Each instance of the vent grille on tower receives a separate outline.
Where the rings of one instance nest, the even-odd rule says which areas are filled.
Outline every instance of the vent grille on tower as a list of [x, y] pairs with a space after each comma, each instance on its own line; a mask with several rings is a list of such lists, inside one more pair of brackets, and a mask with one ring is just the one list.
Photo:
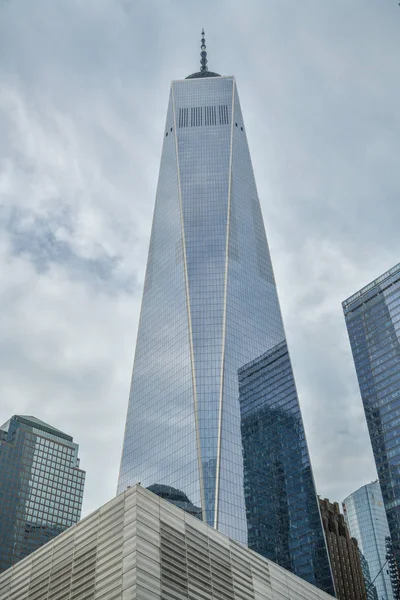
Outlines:
[[226, 105], [219, 105], [200, 107], [183, 108], [179, 108], [178, 113], [178, 128], [219, 125], [229, 125], [229, 119], [228, 106]]

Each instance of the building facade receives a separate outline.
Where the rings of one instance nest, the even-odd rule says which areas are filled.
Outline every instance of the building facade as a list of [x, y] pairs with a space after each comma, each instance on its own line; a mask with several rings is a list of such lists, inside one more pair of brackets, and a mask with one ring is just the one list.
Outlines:
[[392, 541], [394, 554], [400, 568], [400, 344], [399, 340], [400, 328], [400, 263], [343, 302], [343, 308], [370, 437]]
[[391, 585], [394, 598], [397, 600], [400, 598], [400, 576], [393, 550], [393, 545], [390, 536], [386, 536], [386, 556]]
[[368, 564], [370, 577], [374, 584], [379, 599], [392, 600], [397, 600], [394, 594], [391, 579], [391, 569], [387, 559], [387, 539], [390, 534], [379, 482], [375, 481], [362, 487], [347, 497], [343, 502], [343, 507], [346, 521], [351, 535], [357, 539], [360, 549]]
[[368, 563], [360, 549], [359, 549], [361, 564], [362, 571], [366, 590], [366, 597], [365, 595], [366, 600], [379, 600], [378, 597], [376, 588], [371, 578], [369, 567]]
[[123, 493], [4, 573], [0, 575], [0, 600], [37, 600], [69, 598], [80, 600], [202, 600], [208, 598], [217, 600], [328, 600], [332, 597], [210, 527], [193, 516], [137, 485]]
[[294, 379], [286, 342], [282, 342], [260, 357], [239, 369], [239, 399], [241, 415], [241, 430], [243, 450], [245, 498], [248, 524], [248, 546], [307, 580], [318, 562], [324, 562], [325, 545], [304, 544], [305, 532], [320, 531], [321, 515], [314, 510], [314, 485]]
[[[195, 506], [201, 507], [203, 520], [238, 541], [246, 543], [248, 526], [244, 488], [239, 381], [243, 367], [286, 343], [275, 283], [235, 79], [208, 72], [203, 41], [201, 70], [186, 79], [172, 82], [169, 101], [133, 372], [118, 487], [120, 492], [139, 480], [144, 486], [163, 484], [181, 490]], [[307, 495], [309, 502], [307, 516], [295, 523], [287, 521], [286, 529], [295, 528], [300, 541], [290, 548], [292, 570], [327, 590], [332, 591], [331, 576], [296, 391], [290, 403], [297, 406], [297, 436], [303, 451], [297, 489], [286, 488], [286, 494]], [[270, 519], [280, 512], [281, 498], [269, 508]], [[287, 376], [290, 387], [295, 385], [288, 355]], [[266, 510], [264, 500], [260, 498], [258, 511]]]
[[0, 428], [0, 571], [4, 571], [77, 522], [80, 518], [85, 477], [85, 472], [79, 469], [78, 446], [70, 436], [31, 416], [14, 416]]
[[332, 503], [327, 499], [320, 499], [320, 509], [331, 562], [336, 592], [337, 600], [365, 600], [366, 596], [366, 590], [357, 540], [355, 538], [351, 538], [343, 515], [340, 512], [338, 503]]

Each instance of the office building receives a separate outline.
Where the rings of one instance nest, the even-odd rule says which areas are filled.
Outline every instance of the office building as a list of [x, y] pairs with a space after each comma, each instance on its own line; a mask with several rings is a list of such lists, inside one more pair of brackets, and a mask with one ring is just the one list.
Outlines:
[[85, 472], [79, 468], [78, 447], [72, 437], [62, 432], [32, 416], [21, 416], [15, 415], [0, 428], [0, 571], [4, 571], [77, 522], [80, 518], [85, 477]]
[[224, 535], [193, 516], [137, 485], [120, 495], [0, 576], [0, 600], [34, 600], [70, 598], [76, 600], [203, 600], [207, 598], [222, 600], [328, 600], [332, 597]]
[[343, 302], [343, 308], [369, 432], [394, 552], [398, 567], [400, 566], [400, 437], [399, 433], [400, 409], [400, 263]]
[[362, 568], [360, 554], [356, 538], [351, 538], [343, 515], [340, 512], [338, 503], [332, 503], [327, 499], [320, 499], [320, 508], [332, 569], [335, 585], [336, 595], [339, 600], [365, 600], [366, 596], [366, 588]]
[[[171, 86], [140, 319], [118, 487], [120, 492], [139, 481], [146, 487], [155, 484], [167, 485], [182, 491], [193, 504], [201, 508], [204, 521], [240, 542], [246, 543], [253, 515], [257, 523], [267, 506], [264, 497], [245, 499], [239, 390], [243, 367], [285, 347], [284, 375], [291, 395], [287, 409], [296, 419], [294, 451], [299, 470], [287, 486], [290, 474], [282, 478], [283, 495], [268, 507], [269, 519], [283, 522], [286, 513], [285, 502], [296, 500], [305, 511], [297, 521], [286, 519], [284, 535], [293, 540], [286, 565], [295, 573], [326, 590], [333, 591], [330, 568], [289, 355], [286, 348], [285, 335], [235, 78], [208, 71], [204, 37], [202, 37], [201, 70], [183, 80], [173, 81]], [[253, 402], [275, 410], [286, 411], [283, 385], [280, 396], [272, 397], [275, 391], [263, 389]], [[262, 453], [277, 442], [265, 440]], [[255, 515], [249, 513], [248, 506], [256, 506]], [[286, 461], [282, 468], [294, 469]]]
[[387, 538], [389, 534], [389, 529], [379, 482], [375, 481], [362, 487], [348, 496], [343, 502], [344, 515], [351, 535], [357, 539], [360, 549], [368, 563], [370, 576], [376, 588], [378, 599], [395, 600], [392, 588], [390, 572], [390, 566], [387, 562]]

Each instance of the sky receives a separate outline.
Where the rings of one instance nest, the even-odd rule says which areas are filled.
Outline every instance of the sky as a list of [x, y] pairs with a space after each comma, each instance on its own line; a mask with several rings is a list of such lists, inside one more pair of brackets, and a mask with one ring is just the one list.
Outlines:
[[400, 116], [399, 103], [400, 9], [396, 0], [246, 0], [37, 0], [0, 0], [0, 422], [15, 414], [31, 414], [74, 436], [80, 447], [81, 467], [87, 471], [84, 515], [115, 495], [170, 81], [198, 70], [201, 28], [205, 27], [210, 70], [236, 77], [297, 384], [318, 494], [336, 502], [377, 477], [341, 306], [343, 300], [400, 261], [400, 174]]

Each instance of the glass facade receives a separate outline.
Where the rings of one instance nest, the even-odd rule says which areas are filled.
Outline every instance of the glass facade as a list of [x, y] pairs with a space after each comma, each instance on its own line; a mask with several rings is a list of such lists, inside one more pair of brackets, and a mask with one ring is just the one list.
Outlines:
[[316, 575], [326, 582], [319, 581], [320, 587], [328, 587], [330, 580], [330, 570], [326, 562], [326, 549], [320, 526], [320, 513], [315, 510], [315, 496], [312, 472], [288, 349], [285, 340], [260, 357], [239, 369], [239, 398], [241, 414], [241, 426], [244, 462], [244, 484], [248, 524], [248, 546], [310, 582]]
[[14, 416], [0, 428], [0, 572], [8, 568], [78, 521], [80, 517], [85, 477], [85, 472], [79, 469], [78, 445], [73, 442], [73, 438], [31, 416]]
[[[181, 490], [195, 506], [201, 507], [203, 520], [242, 543], [248, 543], [248, 501], [245, 497], [241, 415], [239, 399], [240, 378], [244, 367], [286, 341], [275, 283], [236, 85], [233, 77], [203, 77], [174, 81], [171, 87], [143, 297], [118, 487], [120, 492], [139, 480], [142, 485], [164, 484]], [[292, 458], [302, 471], [295, 482], [283, 483], [285, 494], [268, 507], [269, 520], [280, 519], [287, 496], [295, 495], [302, 505], [308, 497], [306, 514], [291, 509], [286, 526], [291, 531], [288, 549], [293, 571], [330, 592], [332, 587], [329, 565], [293, 378], [292, 374], [288, 413], [296, 412], [298, 442]], [[276, 441], [264, 441], [263, 453]], [[265, 511], [266, 503], [261, 497], [258, 511]], [[286, 403], [272, 407], [285, 411]], [[303, 566], [312, 557], [311, 566]]]
[[389, 529], [379, 482], [375, 481], [362, 487], [347, 497], [343, 502], [344, 515], [351, 535], [357, 539], [360, 550], [368, 564], [370, 577], [374, 584], [379, 600], [394, 600], [390, 575], [389, 565], [385, 565], [387, 552], [386, 545], [386, 539], [389, 535]]
[[400, 263], [388, 271], [344, 302], [343, 307], [366, 418], [392, 541], [394, 554], [400, 568], [400, 345], [399, 341], [400, 329]]
[[359, 550], [362, 571], [364, 579], [366, 590], [366, 596], [365, 600], [379, 600], [376, 588], [372, 581], [369, 568], [368, 563], [361, 551]]

